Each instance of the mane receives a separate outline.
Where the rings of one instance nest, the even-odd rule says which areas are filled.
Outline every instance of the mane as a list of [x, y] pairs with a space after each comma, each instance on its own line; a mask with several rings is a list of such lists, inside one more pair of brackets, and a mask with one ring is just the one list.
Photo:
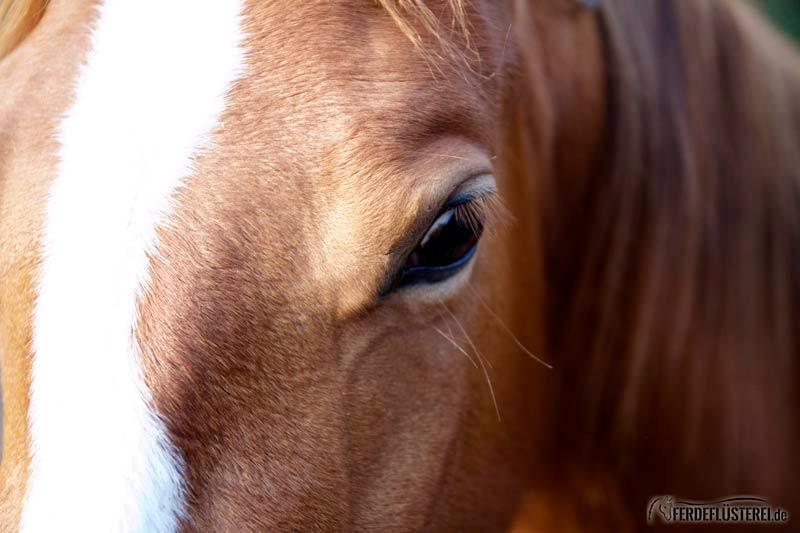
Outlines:
[[[440, 17], [431, 10], [426, 0], [376, 0], [389, 14], [406, 37], [420, 49], [424, 50], [424, 39], [423, 34], [427, 33], [437, 38], [444, 38], [447, 28], [442, 27]], [[453, 27], [449, 28], [449, 32], [458, 31], [465, 35], [469, 35], [469, 31], [467, 19], [466, 0], [447, 0], [453, 19]]]
[[43, 15], [49, 0], [0, 0], [0, 60], [4, 57], [32, 31]]
[[768, 494], [790, 494], [798, 444], [798, 350], [800, 342], [800, 60], [796, 50], [773, 31], [747, 3], [720, 0], [604, 0], [598, 16], [604, 33], [608, 99], [605, 157], [595, 173], [562, 188], [550, 183], [544, 205], [550, 205], [544, 229], [548, 347], [561, 368], [560, 444], [592, 464], [612, 464], [625, 484], [640, 486], [640, 495], [680, 489], [708, 495], [720, 490], [761, 490]]

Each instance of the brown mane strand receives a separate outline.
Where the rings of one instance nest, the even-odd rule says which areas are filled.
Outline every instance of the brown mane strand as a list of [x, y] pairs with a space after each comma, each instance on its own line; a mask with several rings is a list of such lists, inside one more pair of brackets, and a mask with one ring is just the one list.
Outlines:
[[549, 346], [562, 373], [560, 427], [564, 447], [574, 449], [591, 464], [613, 464], [639, 495], [686, 489], [685, 496], [759, 490], [768, 495], [789, 497], [797, 468], [798, 427], [796, 419], [800, 304], [800, 58], [744, 1], [605, 0], [600, 13], [606, 44], [609, 95], [606, 163], [576, 186], [547, 185], [545, 234]]

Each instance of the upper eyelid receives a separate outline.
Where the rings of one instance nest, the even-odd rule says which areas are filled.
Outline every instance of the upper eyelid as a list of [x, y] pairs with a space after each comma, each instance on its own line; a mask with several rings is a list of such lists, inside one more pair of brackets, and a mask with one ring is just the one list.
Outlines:
[[468, 194], [451, 197], [441, 208], [431, 222], [435, 221], [441, 215], [450, 210], [466, 204], [482, 204], [478, 207], [482, 207], [485, 202], [494, 198], [499, 198], [499, 193], [495, 190], [481, 190], [472, 192]]
[[450, 195], [443, 205], [440, 211], [444, 210], [451, 205], [456, 205], [465, 201], [497, 194], [498, 193], [494, 176], [491, 171], [472, 172], [469, 179], [463, 181]]

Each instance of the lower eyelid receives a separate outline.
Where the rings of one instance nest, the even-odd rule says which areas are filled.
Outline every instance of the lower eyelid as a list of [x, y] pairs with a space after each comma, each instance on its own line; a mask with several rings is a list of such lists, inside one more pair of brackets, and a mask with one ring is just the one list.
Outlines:
[[[406, 272], [401, 272], [401, 278], [395, 288], [399, 288], [427, 283], [436, 283], [442, 281], [451, 277], [466, 266], [472, 260], [476, 253], [478, 246], [477, 242], [465, 255], [456, 262], [450, 265], [435, 267], [415, 267]], [[409, 273], [412, 277], [415, 273], [424, 271], [428, 276], [424, 279], [412, 280], [404, 283], [403, 278], [409, 276]]]

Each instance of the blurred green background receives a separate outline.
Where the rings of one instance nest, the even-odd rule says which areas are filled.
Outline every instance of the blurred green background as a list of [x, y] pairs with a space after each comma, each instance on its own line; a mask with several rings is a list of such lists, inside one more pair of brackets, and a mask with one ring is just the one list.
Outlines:
[[763, 3], [764, 7], [769, 14], [779, 25], [796, 39], [800, 41], [800, 0], [760, 0], [759, 3]]

